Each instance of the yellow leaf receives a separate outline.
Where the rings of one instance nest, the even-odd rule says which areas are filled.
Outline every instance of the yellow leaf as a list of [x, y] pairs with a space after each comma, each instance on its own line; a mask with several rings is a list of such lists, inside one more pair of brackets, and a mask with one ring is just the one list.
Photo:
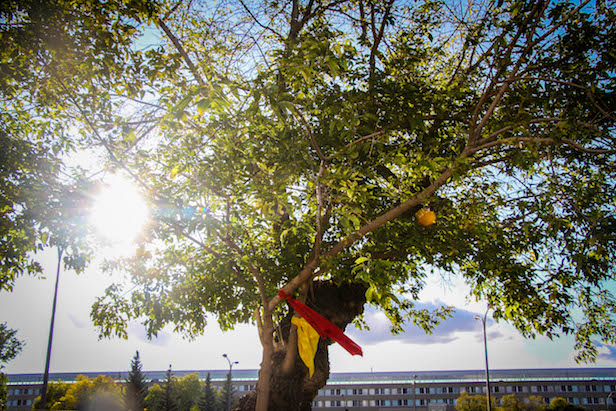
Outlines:
[[298, 349], [300, 357], [309, 370], [309, 376], [312, 377], [314, 370], [314, 361], [320, 336], [304, 318], [293, 316], [291, 322], [297, 326], [298, 340]]
[[170, 177], [172, 179], [174, 179], [178, 173], [179, 172], [179, 168], [176, 166], [171, 170]]

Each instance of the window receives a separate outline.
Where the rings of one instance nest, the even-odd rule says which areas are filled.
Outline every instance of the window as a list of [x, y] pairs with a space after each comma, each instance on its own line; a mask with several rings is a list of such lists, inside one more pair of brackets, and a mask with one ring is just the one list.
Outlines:
[[419, 393], [421, 394], [425, 394], [426, 392], [426, 388], [422, 387], [419, 388]]
[[385, 393], [384, 389], [382, 388], [376, 388], [375, 391], [375, 395], [384, 395]]
[[363, 390], [361, 388], [360, 388], [353, 389], [353, 395], [361, 395], [363, 394]]
[[495, 386], [494, 385], [493, 390], [494, 393], [498, 393], [499, 391], [499, 386]]
[[352, 402], [352, 406], [355, 407], [361, 407], [362, 405], [362, 401], [360, 400], [353, 400]]
[[396, 392], [398, 393], [396, 394], [407, 394], [408, 392], [408, 388], [397, 388]]
[[523, 391], [523, 387], [521, 386], [513, 386], [512, 389], [513, 392], [522, 393]]
[[548, 392], [548, 389], [547, 385], [542, 385], [544, 386], [539, 385], [538, 387], [537, 385], [537, 391], [540, 392]]

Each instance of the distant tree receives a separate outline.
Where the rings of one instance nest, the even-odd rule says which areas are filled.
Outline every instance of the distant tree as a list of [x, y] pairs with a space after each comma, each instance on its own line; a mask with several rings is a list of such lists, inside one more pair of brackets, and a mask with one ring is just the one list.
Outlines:
[[177, 408], [177, 402], [175, 382], [175, 378], [173, 375], [170, 365], [167, 371], [166, 376], [163, 387], [164, 390], [163, 405], [165, 411], [175, 411]]
[[138, 411], [142, 411], [144, 408], [145, 399], [148, 393], [148, 388], [146, 378], [142, 371], [142, 365], [139, 354], [139, 351], [137, 351], [131, 362], [131, 369], [126, 384], [126, 389], [124, 397], [125, 399], [125, 404], [128, 410]]
[[216, 390], [212, 387], [211, 382], [211, 377], [208, 372], [204, 385], [202, 394], [199, 400], [199, 411], [218, 411], [217, 394]]
[[232, 382], [232, 375], [229, 373], [227, 373], [227, 377], [222, 389], [219, 394], [220, 400], [223, 405], [222, 410], [226, 411], [230, 409], [233, 409], [237, 402], [234, 393], [234, 388]]
[[198, 374], [194, 373], [185, 376], [181, 378], [176, 379], [175, 384], [175, 391], [177, 402], [177, 408], [181, 411], [187, 411], [198, 405], [198, 403], [201, 393], [201, 383], [200, 385]]
[[65, 396], [68, 390], [69, 386], [68, 384], [59, 381], [54, 383], [49, 384], [47, 391], [47, 396], [45, 404], [41, 404], [41, 396], [39, 396], [34, 400], [33, 405], [33, 409], [55, 409], [59, 407], [54, 408], [54, 404], [58, 403], [58, 407], [61, 403], [60, 400]]
[[0, 373], [0, 411], [5, 411], [7, 407], [8, 392], [7, 388], [8, 378], [4, 373]]
[[458, 399], [456, 403], [456, 411], [483, 411], [487, 409], [485, 396], [477, 395], [470, 395], [465, 391], [463, 391]]
[[512, 394], [501, 397], [500, 404], [498, 408], [497, 406], [497, 411], [544, 411], [546, 407], [541, 397], [533, 396], [521, 398]]
[[556, 397], [551, 400], [549, 405], [546, 409], [549, 411], [583, 411], [584, 409], [583, 407], [576, 405], [570, 403], [561, 397]]
[[63, 397], [50, 408], [53, 409], [64, 409], [76, 410], [99, 409], [122, 409], [121, 389], [116, 384], [112, 378], [108, 376], [100, 375], [92, 380], [83, 375], [78, 375], [76, 383], [69, 385], [68, 389]]
[[[4, 369], [4, 364], [16, 357], [23, 348], [23, 343], [15, 337], [16, 331], [8, 328], [5, 323], [0, 323], [0, 370]], [[6, 404], [8, 396], [7, 384], [8, 382], [8, 377], [0, 371], [0, 410], [4, 411], [6, 408]]]
[[148, 411], [165, 411], [165, 402], [164, 398], [165, 396], [165, 392], [163, 388], [158, 384], [154, 384], [149, 390], [147, 395], [145, 399], [145, 406]]

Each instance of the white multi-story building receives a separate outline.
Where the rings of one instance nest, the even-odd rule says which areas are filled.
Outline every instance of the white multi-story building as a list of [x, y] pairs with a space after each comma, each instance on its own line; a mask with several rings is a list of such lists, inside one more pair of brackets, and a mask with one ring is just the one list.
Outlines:
[[[428, 371], [353, 373], [332, 373], [326, 386], [320, 390], [313, 403], [313, 410], [366, 411], [370, 410], [447, 411], [455, 410], [456, 401], [464, 390], [469, 394], [486, 394], [485, 374], [483, 370], [471, 371]], [[593, 410], [616, 410], [616, 368], [575, 368], [571, 369], [495, 370], [490, 371], [491, 393], [497, 404], [503, 396], [513, 394], [520, 397], [539, 396], [548, 404], [553, 398], [560, 397], [571, 403]], [[9, 374], [9, 385], [8, 410], [31, 410], [33, 400], [39, 395], [42, 382], [42, 374]], [[257, 370], [233, 370], [233, 382], [239, 394], [254, 389], [257, 379]], [[85, 375], [93, 379], [100, 374], [111, 376], [119, 383], [124, 383], [129, 372], [102, 372], [98, 373], [51, 373], [49, 381], [75, 382], [77, 375]], [[227, 370], [195, 371], [174, 371], [174, 376], [181, 377], [188, 374], [198, 373], [201, 380], [210, 374], [213, 386], [221, 388], [226, 378]], [[166, 371], [145, 371], [145, 375], [151, 382], [164, 381]]]

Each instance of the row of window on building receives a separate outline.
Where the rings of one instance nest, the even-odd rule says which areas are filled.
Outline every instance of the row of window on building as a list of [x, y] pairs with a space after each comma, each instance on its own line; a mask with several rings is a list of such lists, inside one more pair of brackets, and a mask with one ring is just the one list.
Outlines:
[[14, 407], [31, 406], [32, 404], [32, 400], [30, 399], [15, 399], [7, 401], [7, 406], [10, 407]]
[[[540, 385], [524, 386], [520, 385], [506, 386], [493, 385], [490, 390], [494, 393], [535, 393], [558, 392], [612, 392], [616, 391], [616, 385]], [[326, 388], [319, 390], [318, 396], [364, 395], [403, 395], [413, 393], [413, 387], [400, 387], [396, 388]], [[416, 395], [459, 394], [465, 390], [468, 394], [481, 394], [486, 392], [485, 386], [472, 386], [460, 387], [446, 386], [444, 387], [417, 387]]]
[[[413, 400], [404, 399], [392, 400], [383, 400], [375, 399], [373, 400], [317, 400], [313, 401], [313, 408], [343, 407], [373, 407], [377, 406], [386, 407], [413, 406]], [[602, 404], [602, 399], [599, 397], [569, 397], [565, 399], [570, 403], [577, 405], [581, 405]], [[431, 404], [440, 404], [455, 405], [458, 399], [416, 399], [414, 402], [415, 406], [427, 406]], [[546, 404], [550, 403], [553, 398], [547, 397], [542, 398]], [[616, 404], [616, 399], [610, 397], [611, 403]], [[498, 405], [500, 402], [500, 398], [496, 398], [495, 401]]]
[[41, 391], [41, 389], [29, 388], [9, 388], [8, 390], [8, 394], [9, 396], [30, 395], [40, 395]]

